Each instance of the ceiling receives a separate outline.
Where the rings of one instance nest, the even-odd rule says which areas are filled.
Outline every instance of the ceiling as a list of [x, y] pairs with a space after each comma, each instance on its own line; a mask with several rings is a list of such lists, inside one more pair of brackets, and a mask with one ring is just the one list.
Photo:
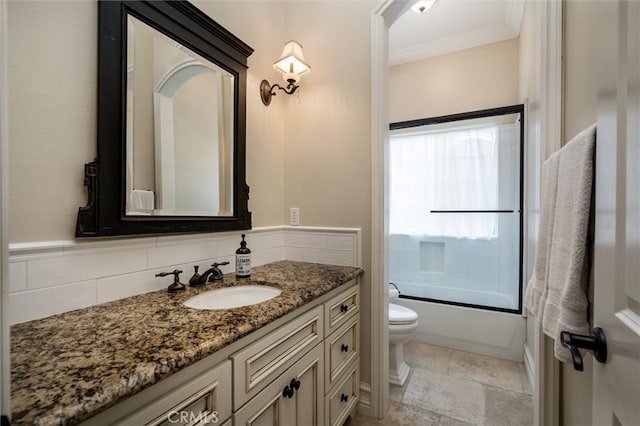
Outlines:
[[431, 9], [421, 14], [415, 13], [410, 9], [391, 26], [389, 33], [390, 64], [395, 65], [478, 46], [493, 43], [518, 37], [524, 11], [525, 0], [438, 0]]

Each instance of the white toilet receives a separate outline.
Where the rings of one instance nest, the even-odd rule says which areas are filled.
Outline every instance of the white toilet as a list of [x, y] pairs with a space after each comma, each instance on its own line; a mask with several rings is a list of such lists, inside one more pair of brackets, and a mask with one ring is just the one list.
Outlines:
[[[416, 312], [406, 307], [397, 304], [389, 303], [389, 382], [395, 385], [404, 386], [410, 373], [410, 368], [405, 362], [403, 350], [403, 345], [413, 336], [418, 325], [418, 316]], [[389, 298], [398, 297], [398, 293], [395, 289], [390, 291]]]

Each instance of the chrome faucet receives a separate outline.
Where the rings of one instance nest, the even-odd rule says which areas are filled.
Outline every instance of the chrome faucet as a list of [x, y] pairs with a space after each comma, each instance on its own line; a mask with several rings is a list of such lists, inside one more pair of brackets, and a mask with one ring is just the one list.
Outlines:
[[222, 281], [223, 279], [223, 272], [217, 267], [224, 265], [228, 265], [229, 261], [217, 263], [215, 262], [210, 266], [213, 266], [202, 274], [198, 273], [199, 266], [194, 266], [194, 275], [190, 279], [188, 284], [192, 287], [196, 287], [204, 285], [208, 280], [209, 282]]

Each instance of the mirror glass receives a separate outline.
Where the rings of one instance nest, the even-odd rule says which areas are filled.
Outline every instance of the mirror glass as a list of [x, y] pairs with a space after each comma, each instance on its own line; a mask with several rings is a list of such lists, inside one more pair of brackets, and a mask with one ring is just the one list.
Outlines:
[[131, 15], [127, 15], [126, 136], [126, 215], [179, 216], [233, 216], [234, 104], [234, 75]]

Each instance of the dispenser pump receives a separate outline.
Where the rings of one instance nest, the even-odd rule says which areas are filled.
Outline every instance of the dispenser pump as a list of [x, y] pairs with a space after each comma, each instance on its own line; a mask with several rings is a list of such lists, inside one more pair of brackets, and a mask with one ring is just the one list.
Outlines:
[[242, 240], [240, 243], [240, 248], [236, 250], [236, 277], [243, 278], [250, 277], [251, 273], [251, 250], [247, 248], [247, 244], [245, 240], [245, 234], [242, 234]]

